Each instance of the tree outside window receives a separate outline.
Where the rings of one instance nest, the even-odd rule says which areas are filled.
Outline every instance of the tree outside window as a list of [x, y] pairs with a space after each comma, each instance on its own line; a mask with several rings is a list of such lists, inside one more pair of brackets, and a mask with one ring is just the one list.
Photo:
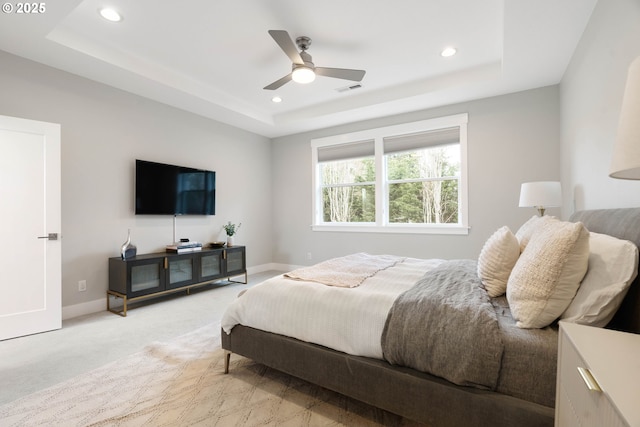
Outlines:
[[375, 180], [374, 159], [370, 158], [354, 159], [324, 163], [320, 165], [320, 174], [322, 178], [323, 222], [339, 223], [358, 222], [375, 222]]
[[458, 223], [458, 180], [460, 175], [459, 144], [440, 146], [407, 152], [390, 154], [386, 156], [389, 188], [389, 223], [422, 223], [427, 224]]

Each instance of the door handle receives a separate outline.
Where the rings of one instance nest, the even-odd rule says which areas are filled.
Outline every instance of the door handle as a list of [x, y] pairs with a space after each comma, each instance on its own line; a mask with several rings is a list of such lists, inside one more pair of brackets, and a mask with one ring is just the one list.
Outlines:
[[50, 233], [46, 236], [39, 236], [38, 239], [59, 240], [58, 239], [59, 236], [58, 233]]

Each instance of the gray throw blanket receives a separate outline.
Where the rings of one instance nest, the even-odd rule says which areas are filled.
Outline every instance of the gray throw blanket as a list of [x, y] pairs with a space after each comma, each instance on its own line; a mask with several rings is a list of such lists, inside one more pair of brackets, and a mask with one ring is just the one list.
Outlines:
[[503, 346], [496, 314], [489, 297], [477, 276], [477, 263], [473, 260], [454, 260], [445, 262], [429, 272], [410, 289], [398, 296], [388, 315], [382, 336], [382, 348], [385, 359], [391, 364], [405, 366], [441, 377], [458, 385], [473, 386], [494, 390], [499, 378]]

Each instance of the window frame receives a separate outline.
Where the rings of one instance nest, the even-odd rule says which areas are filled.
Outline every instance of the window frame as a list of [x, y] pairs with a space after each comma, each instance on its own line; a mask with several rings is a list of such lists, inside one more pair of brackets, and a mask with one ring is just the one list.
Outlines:
[[[468, 114], [462, 113], [454, 115], [383, 127], [314, 139], [311, 140], [312, 166], [312, 231], [395, 233], [468, 235], [469, 231], [468, 216], [467, 130]], [[460, 159], [460, 173], [458, 193], [459, 222], [455, 224], [422, 224], [388, 223], [388, 202], [389, 182], [387, 178], [384, 148], [384, 138], [395, 137], [413, 133], [441, 130], [454, 127], [459, 128]], [[375, 190], [375, 223], [328, 223], [323, 221], [322, 187], [320, 177], [320, 171], [318, 159], [318, 150], [324, 147], [336, 146], [355, 143], [367, 140], [374, 140], [374, 160], [376, 173]]]

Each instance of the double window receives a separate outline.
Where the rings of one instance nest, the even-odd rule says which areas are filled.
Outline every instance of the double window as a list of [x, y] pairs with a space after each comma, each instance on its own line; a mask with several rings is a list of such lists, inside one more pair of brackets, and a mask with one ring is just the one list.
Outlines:
[[468, 230], [467, 216], [466, 139], [467, 114], [453, 116], [375, 129], [313, 140], [311, 144], [314, 173], [313, 225], [315, 230], [346, 231], [363, 231], [466, 234]]

